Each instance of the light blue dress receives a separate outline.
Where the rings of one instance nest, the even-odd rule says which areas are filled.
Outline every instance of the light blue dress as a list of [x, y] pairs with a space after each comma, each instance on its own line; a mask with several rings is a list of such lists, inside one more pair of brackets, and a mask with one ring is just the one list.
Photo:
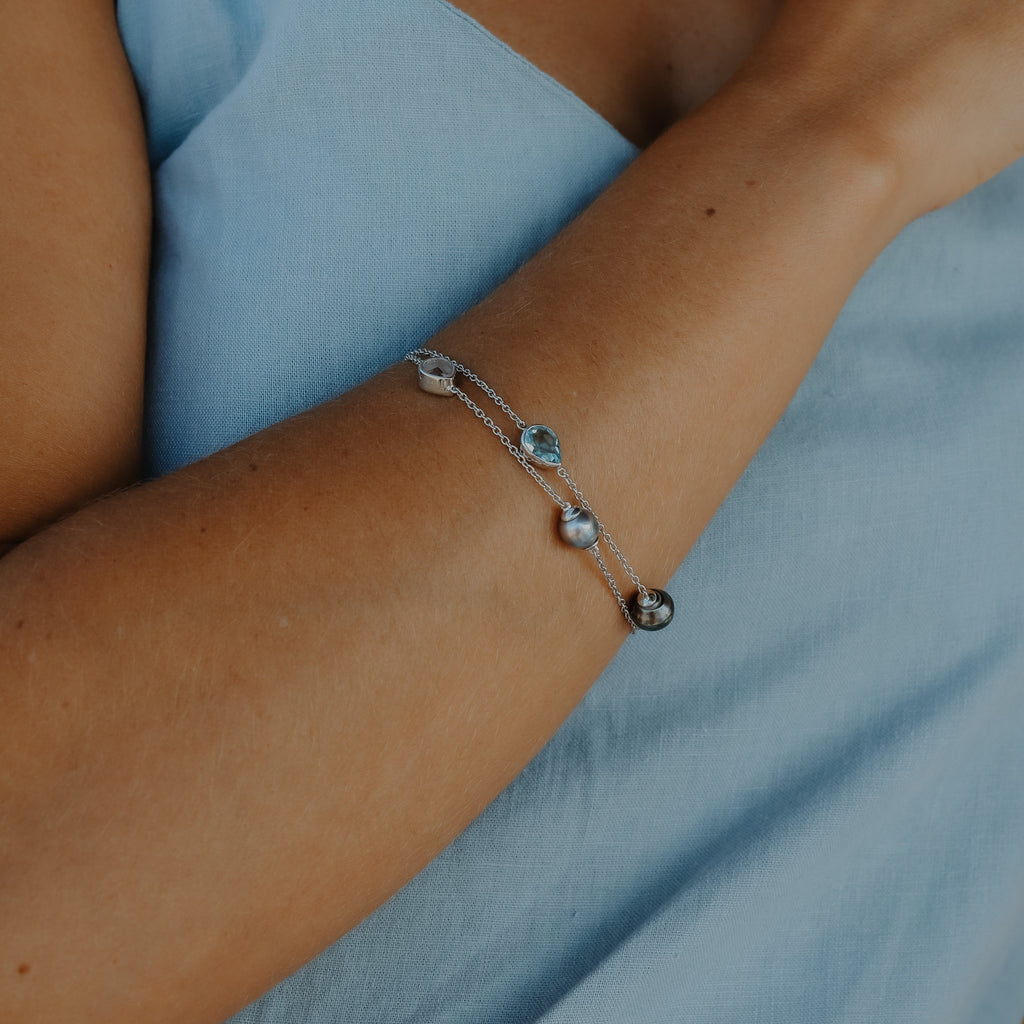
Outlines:
[[[880, 257], [856, 290], [789, 408], [671, 582], [677, 621], [664, 633], [631, 639], [547, 746], [468, 829], [398, 894], [343, 939], [235, 1017], [236, 1024], [471, 1022], [758, 1024], [1018, 1024], [1024, 1012], [1024, 162], [952, 205], [909, 226]], [[607, 186], [639, 152], [590, 107], [442, 0], [120, 0], [119, 23], [146, 108], [157, 212], [145, 440], [150, 474], [163, 474], [349, 388], [403, 355], [493, 288]]]

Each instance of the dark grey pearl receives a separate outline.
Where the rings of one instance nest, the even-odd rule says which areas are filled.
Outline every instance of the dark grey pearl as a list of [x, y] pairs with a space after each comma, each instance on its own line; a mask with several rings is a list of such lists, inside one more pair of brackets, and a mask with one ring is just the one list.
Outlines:
[[649, 600], [645, 602], [638, 591], [629, 603], [630, 616], [639, 629], [651, 631], [662, 629], [671, 622], [674, 612], [674, 605], [670, 596], [667, 592], [647, 587]]
[[561, 538], [568, 544], [577, 548], [588, 549], [598, 542], [600, 534], [600, 529], [598, 521], [592, 513], [580, 507], [574, 506], [562, 511], [558, 526]]

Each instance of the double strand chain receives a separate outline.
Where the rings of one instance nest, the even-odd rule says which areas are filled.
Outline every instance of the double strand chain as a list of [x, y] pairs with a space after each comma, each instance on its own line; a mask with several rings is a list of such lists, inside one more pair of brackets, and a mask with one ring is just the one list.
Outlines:
[[[673, 607], [668, 593], [645, 586], [562, 463], [560, 445], [554, 431], [542, 424], [528, 425], [494, 389], [464, 365], [436, 350], [418, 347], [404, 357], [418, 366], [420, 387], [429, 393], [457, 397], [480, 419], [561, 510], [560, 534], [563, 540], [590, 553], [611, 590], [632, 634], [639, 629], [652, 630], [663, 628], [672, 619]], [[486, 412], [455, 383], [456, 373], [475, 385], [515, 424], [520, 433], [520, 444], [516, 444]], [[604, 541], [638, 590], [632, 601], [627, 603], [600, 550], [599, 539]], [[573, 494], [578, 504], [565, 500], [541, 475], [537, 468], [554, 469]]]

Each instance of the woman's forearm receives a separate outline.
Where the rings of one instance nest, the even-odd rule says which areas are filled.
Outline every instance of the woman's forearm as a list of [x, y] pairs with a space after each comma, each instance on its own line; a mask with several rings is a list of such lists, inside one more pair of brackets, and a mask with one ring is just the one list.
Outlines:
[[[218, 1022], [348, 930], [413, 876], [485, 807], [555, 733], [629, 633], [592, 560], [558, 542], [553, 505], [463, 405], [423, 394], [409, 363], [386, 369], [361, 387], [165, 478], [100, 501], [23, 544], [0, 562], [0, 814], [0, 1002], [9, 1020]], [[837, 127], [787, 111], [787, 98], [737, 86], [658, 139], [591, 207], [505, 284], [431, 341], [482, 375], [524, 416], [558, 430], [570, 469], [644, 580], [658, 587], [674, 572], [789, 403], [854, 283], [902, 224], [889, 176]]]

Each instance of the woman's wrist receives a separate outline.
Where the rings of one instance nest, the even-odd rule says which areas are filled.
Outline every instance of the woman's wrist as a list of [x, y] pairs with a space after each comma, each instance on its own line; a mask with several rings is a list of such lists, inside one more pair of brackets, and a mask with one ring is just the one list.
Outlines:
[[766, 167], [774, 166], [805, 190], [809, 201], [817, 198], [833, 205], [847, 200], [877, 230], [880, 249], [923, 211], [911, 167], [897, 129], [877, 111], [824, 87], [801, 75], [764, 74], [754, 69], [739, 74], [693, 116], [710, 116], [747, 133], [763, 148], [762, 161]]
[[887, 209], [898, 227], [954, 201], [1024, 156], [1024, 71], [1024, 13], [1017, 5], [994, 2], [937, 4], [916, 0], [895, 6], [845, 0], [785, 0], [780, 15], [729, 85], [786, 119], [803, 125], [814, 134], [845, 149], [852, 160], [882, 184]]

